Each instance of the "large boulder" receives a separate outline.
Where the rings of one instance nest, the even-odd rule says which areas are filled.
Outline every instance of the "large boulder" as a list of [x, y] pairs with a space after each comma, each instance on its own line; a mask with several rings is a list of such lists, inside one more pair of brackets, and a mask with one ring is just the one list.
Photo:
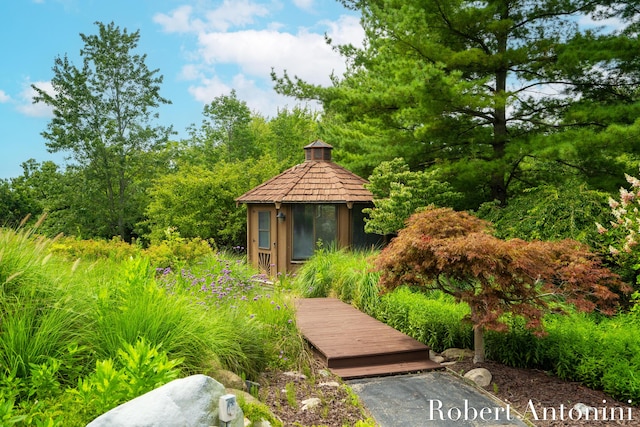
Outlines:
[[[209, 376], [201, 375], [194, 375], [189, 377], [178, 379], [123, 404], [105, 413], [89, 423], [87, 427], [209, 427], [219, 425], [218, 412], [219, 398], [226, 393], [224, 386]], [[230, 425], [234, 427], [242, 427], [244, 423], [244, 417], [240, 409], [237, 417]]]
[[475, 368], [465, 373], [464, 377], [474, 382], [481, 387], [488, 387], [490, 384], [492, 379], [492, 375], [490, 371], [485, 368]]

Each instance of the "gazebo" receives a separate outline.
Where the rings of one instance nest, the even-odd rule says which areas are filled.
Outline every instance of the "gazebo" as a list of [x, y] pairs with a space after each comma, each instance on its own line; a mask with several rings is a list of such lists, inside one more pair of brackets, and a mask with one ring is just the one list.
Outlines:
[[235, 201], [247, 204], [247, 251], [249, 261], [269, 276], [293, 271], [313, 254], [317, 246], [343, 248], [362, 248], [380, 244], [380, 236], [365, 233], [363, 208], [373, 206], [373, 194], [363, 186], [367, 181], [333, 162], [331, 154], [332, 146], [319, 139], [304, 147], [306, 161], [289, 169], [238, 197]]

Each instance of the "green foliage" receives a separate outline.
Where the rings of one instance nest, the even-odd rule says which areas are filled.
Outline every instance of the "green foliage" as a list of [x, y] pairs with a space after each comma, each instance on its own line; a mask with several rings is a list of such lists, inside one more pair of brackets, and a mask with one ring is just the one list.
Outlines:
[[520, 238], [526, 240], [560, 240], [568, 238], [576, 240], [593, 247], [598, 246], [599, 235], [593, 223], [605, 221], [608, 215], [606, 201], [610, 195], [599, 191], [591, 190], [585, 184], [574, 181], [570, 181], [561, 185], [554, 186], [548, 185], [527, 189], [520, 195], [513, 198], [506, 207], [501, 207], [494, 203], [486, 203], [478, 210], [478, 216], [491, 222], [495, 228], [495, 236], [502, 238]]
[[159, 178], [150, 190], [152, 201], [147, 207], [148, 225], [150, 232], [149, 238], [153, 244], [165, 239], [166, 229], [174, 228], [183, 238], [213, 240], [219, 248], [229, 248], [246, 244], [246, 206], [236, 206], [235, 199], [246, 191], [278, 173], [278, 165], [268, 158], [231, 163], [219, 162], [211, 169], [199, 166], [186, 166], [175, 173]]
[[487, 333], [488, 355], [490, 359], [512, 366], [542, 369], [549, 371], [555, 375], [566, 380], [579, 382], [593, 389], [602, 390], [618, 400], [637, 402], [640, 397], [640, 366], [638, 358], [640, 325], [636, 316], [632, 314], [620, 314], [613, 318], [577, 313], [566, 315], [547, 315], [544, 320], [547, 335], [541, 338], [535, 336], [525, 328], [522, 319], [510, 318], [510, 329], [508, 333]]
[[122, 348], [118, 349], [115, 361], [111, 359], [102, 360], [96, 362], [95, 370], [88, 376], [79, 380], [77, 387], [67, 391], [71, 396], [75, 409], [79, 411], [89, 420], [125, 402], [178, 378], [180, 372], [177, 368], [182, 360], [170, 360], [165, 352], [160, 350], [159, 346], [152, 346], [140, 338], [134, 345], [124, 344]]
[[194, 264], [204, 258], [213, 254], [213, 248], [208, 242], [198, 237], [190, 238], [182, 238], [175, 228], [169, 227], [165, 232], [165, 239], [152, 244], [142, 252], [149, 258], [152, 265], [157, 268], [162, 268], [171, 267], [175, 268], [183, 264]]
[[37, 370], [51, 363], [62, 363], [62, 374], [74, 381], [74, 370], [67, 369], [75, 362], [79, 337], [75, 330], [87, 322], [87, 316], [82, 304], [82, 289], [67, 281], [72, 277], [72, 269], [49, 254], [52, 241], [34, 235], [32, 230], [22, 229], [18, 231], [0, 228], [0, 312], [2, 319], [0, 323], [0, 369], [18, 378], [27, 378], [33, 369]]
[[[638, 64], [629, 54], [639, 47], [634, 18], [637, 13], [605, 1], [518, 1], [467, 2], [424, 0], [344, 0], [343, 4], [359, 12], [365, 32], [363, 47], [336, 44], [335, 49], [343, 55], [348, 67], [343, 76], [335, 76], [330, 87], [319, 87], [283, 73], [282, 77], [273, 73], [277, 91], [301, 99], [320, 100], [324, 106], [323, 131], [330, 136], [322, 136], [335, 145], [346, 165], [364, 176], [382, 161], [403, 157], [413, 170], [433, 167], [443, 172], [456, 191], [465, 192], [464, 208], [475, 209], [483, 202], [497, 200], [505, 206], [515, 187], [536, 187], [555, 179], [549, 168], [550, 164], [564, 176], [578, 175], [596, 188], [610, 189], [612, 172], [624, 166], [623, 156], [628, 153], [637, 158], [637, 107]], [[620, 19], [628, 27], [616, 33], [594, 31], [578, 25], [573, 18], [576, 11], [597, 20], [606, 17]], [[563, 81], [563, 92], [547, 91], [549, 83]]]
[[117, 237], [112, 238], [111, 240], [91, 239], [83, 239], [68, 237], [60, 237], [52, 244], [50, 249], [51, 253], [62, 256], [69, 260], [74, 260], [81, 259], [89, 261], [94, 261], [100, 259], [109, 259], [115, 261], [123, 261], [131, 257], [139, 256], [141, 252], [140, 248], [134, 245], [128, 243]]
[[[44, 426], [81, 426], [106, 409], [180, 375], [203, 372], [214, 362], [254, 380], [266, 367], [298, 369], [305, 357], [304, 343], [295, 325], [293, 307], [285, 295], [261, 288], [253, 277], [255, 273], [242, 258], [218, 252], [199, 259], [192, 274], [187, 270], [151, 269], [148, 258], [138, 255], [122, 260], [122, 242], [114, 242], [111, 251], [106, 243], [89, 243], [85, 246], [74, 239], [60, 243], [57, 255], [50, 252], [57, 243], [26, 230], [17, 231], [0, 229], [0, 395], [0, 416], [5, 424]], [[77, 260], [72, 263], [68, 254], [81, 255], [89, 261]]]
[[442, 351], [449, 347], [466, 348], [472, 347], [472, 325], [466, 320], [470, 313], [469, 307], [463, 303], [455, 303], [451, 297], [440, 292], [434, 292], [428, 295], [405, 288], [400, 288], [395, 291], [384, 295], [375, 311], [375, 317], [393, 327], [426, 344], [435, 351]]
[[437, 170], [412, 172], [404, 159], [397, 158], [391, 161], [382, 163], [374, 169], [369, 179], [369, 183], [364, 186], [374, 194], [374, 208], [363, 209], [363, 213], [368, 214], [365, 227], [365, 232], [383, 235], [392, 234], [403, 228], [407, 219], [418, 209], [429, 205], [442, 206], [453, 206], [460, 200], [462, 195], [452, 190], [451, 186], [440, 177]]
[[413, 215], [406, 226], [376, 260], [376, 266], [381, 272], [381, 284], [389, 290], [407, 284], [430, 290], [439, 290], [454, 296], [456, 300], [468, 303], [471, 308], [471, 320], [475, 326], [497, 330], [506, 330], [501, 315], [508, 313], [525, 318], [527, 328], [540, 332], [542, 315], [550, 309], [567, 310], [566, 304], [574, 305], [581, 311], [599, 310], [613, 314], [619, 297], [612, 290], [628, 292], [629, 288], [614, 274], [602, 265], [601, 260], [584, 246], [575, 241], [567, 240], [557, 242], [527, 241], [518, 239], [502, 240], [490, 234], [491, 224], [467, 213], [441, 208], [428, 209]]
[[242, 394], [238, 394], [238, 403], [241, 408], [246, 419], [252, 422], [249, 426], [252, 426], [262, 421], [268, 421], [273, 427], [283, 427], [283, 423], [271, 413], [270, 409], [264, 404], [258, 401], [253, 400], [251, 401], [247, 401]]
[[296, 409], [298, 408], [298, 403], [296, 397], [296, 387], [295, 383], [291, 382], [288, 382], [285, 386], [285, 394], [287, 402], [291, 408]]
[[165, 142], [171, 130], [151, 124], [157, 116], [155, 109], [161, 104], [171, 103], [159, 95], [162, 76], [157, 76], [157, 70], [149, 70], [145, 62], [147, 56], [134, 53], [140, 38], [139, 31], [129, 33], [126, 29], [122, 30], [113, 23], [106, 25], [97, 21], [98, 35], [80, 35], [84, 45], [80, 52], [82, 67], [74, 66], [66, 56], [55, 59], [51, 81], [54, 91], [50, 94], [35, 85], [31, 86], [37, 93], [33, 101], [44, 103], [53, 108], [54, 116], [43, 135], [47, 142], [47, 147], [53, 152], [63, 151], [71, 153], [80, 171], [75, 182], [74, 192], [84, 195], [82, 199], [73, 198], [81, 204], [76, 209], [101, 213], [92, 217], [93, 227], [101, 231], [97, 235], [107, 238], [118, 235], [127, 242], [131, 239], [135, 224], [139, 221], [145, 198], [145, 181], [137, 178], [148, 173], [149, 166], [147, 153]]
[[256, 272], [247, 266], [243, 260], [219, 252], [214, 257], [207, 260], [201, 265], [179, 271], [168, 269], [159, 270], [158, 283], [171, 294], [179, 294], [188, 295], [191, 300], [217, 314], [208, 318], [212, 344], [216, 356], [226, 366], [236, 372], [241, 372], [253, 378], [266, 367], [290, 368], [298, 364], [304, 348], [304, 343], [295, 325], [293, 307], [282, 293], [262, 288], [256, 278]]
[[279, 109], [277, 115], [265, 123], [265, 129], [258, 133], [257, 139], [264, 153], [268, 153], [271, 158], [276, 162], [283, 165], [283, 169], [304, 162], [304, 154], [303, 147], [312, 141], [318, 138], [319, 114], [305, 107], [296, 106], [291, 109], [285, 108]]
[[[201, 363], [202, 359], [213, 352], [213, 343], [220, 337], [215, 337], [215, 327], [214, 322], [223, 323], [216, 318], [208, 319], [207, 313], [192, 303], [187, 297], [180, 294], [170, 294], [156, 284], [148, 260], [144, 258], [136, 258], [113, 266], [113, 275], [110, 280], [100, 284], [93, 290], [92, 297], [97, 303], [91, 314], [95, 327], [87, 333], [91, 336], [88, 340], [99, 358], [114, 358], [125, 343], [133, 344], [143, 337], [151, 346], [160, 346], [174, 358], [185, 359], [185, 369], [194, 369]], [[222, 354], [227, 348], [216, 348]]]
[[322, 249], [315, 252], [313, 256], [297, 271], [294, 281], [294, 288], [304, 297], [322, 297], [333, 296], [339, 298], [348, 303], [352, 303], [357, 307], [369, 313], [378, 301], [378, 273], [371, 270], [370, 258], [376, 253], [372, 251], [353, 251], [326, 249]]
[[260, 156], [260, 151], [250, 127], [252, 116], [250, 109], [245, 102], [238, 99], [234, 89], [229, 95], [221, 95], [217, 97], [209, 104], [205, 105], [203, 112], [204, 119], [199, 129], [192, 125], [190, 131], [191, 137], [195, 144], [202, 152], [202, 156], [206, 163], [216, 163], [222, 161], [231, 162], [242, 161]]

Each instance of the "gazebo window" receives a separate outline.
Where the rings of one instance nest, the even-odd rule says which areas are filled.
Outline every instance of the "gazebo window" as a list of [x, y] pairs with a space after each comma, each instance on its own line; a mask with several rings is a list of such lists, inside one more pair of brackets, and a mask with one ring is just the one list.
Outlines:
[[355, 249], [370, 249], [373, 247], [383, 247], [383, 236], [377, 234], [365, 233], [364, 229], [365, 227], [365, 219], [366, 215], [361, 211], [367, 207], [371, 207], [370, 204], [355, 203], [352, 209], [352, 247]]
[[258, 211], [258, 247], [262, 249], [270, 249], [270, 227], [271, 223], [269, 211]]
[[292, 256], [293, 260], [306, 260], [312, 256], [318, 242], [321, 241], [324, 247], [330, 246], [335, 242], [337, 234], [337, 210], [336, 205], [330, 204], [296, 204], [292, 206], [293, 225], [292, 246], [293, 252]]

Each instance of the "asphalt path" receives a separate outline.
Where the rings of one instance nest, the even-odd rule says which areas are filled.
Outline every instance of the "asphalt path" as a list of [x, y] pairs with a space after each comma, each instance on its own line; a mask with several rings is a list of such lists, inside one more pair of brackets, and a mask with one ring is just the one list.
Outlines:
[[515, 426], [527, 426], [509, 405], [494, 398], [451, 372], [443, 371], [432, 371], [424, 373], [348, 380], [347, 383], [360, 398], [375, 420], [382, 427], [408, 427]]

